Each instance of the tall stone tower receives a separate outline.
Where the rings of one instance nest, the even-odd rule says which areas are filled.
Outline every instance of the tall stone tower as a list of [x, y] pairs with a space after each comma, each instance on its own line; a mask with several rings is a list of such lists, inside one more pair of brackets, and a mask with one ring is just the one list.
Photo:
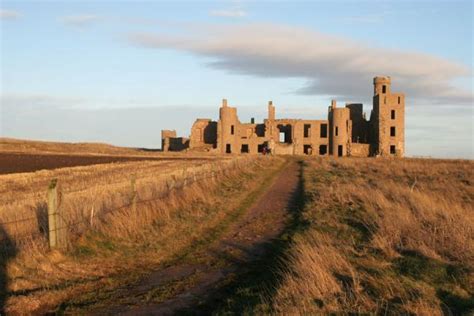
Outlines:
[[238, 130], [240, 123], [237, 116], [237, 109], [234, 107], [229, 107], [226, 99], [222, 99], [222, 105], [219, 110], [219, 121], [217, 127], [217, 147], [221, 153], [236, 153], [239, 145]]
[[340, 157], [347, 156], [351, 145], [352, 123], [350, 119], [350, 108], [346, 107], [342, 108], [337, 108], [336, 100], [332, 100], [331, 105], [328, 110], [329, 132], [329, 154]]
[[391, 93], [391, 78], [388, 76], [378, 76], [374, 78], [373, 115], [372, 131], [373, 135], [372, 144], [372, 154], [384, 156], [391, 156], [389, 155], [404, 157], [405, 147], [404, 137], [405, 135], [405, 97], [403, 93]]

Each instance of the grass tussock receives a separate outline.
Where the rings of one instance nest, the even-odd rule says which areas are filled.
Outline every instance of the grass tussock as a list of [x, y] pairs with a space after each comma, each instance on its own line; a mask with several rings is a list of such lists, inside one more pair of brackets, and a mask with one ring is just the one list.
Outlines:
[[287, 257], [280, 271], [281, 281], [272, 297], [264, 297], [265, 305], [262, 310], [270, 308], [276, 314], [353, 313], [366, 313], [440, 315], [447, 313], [461, 314], [474, 311], [474, 212], [473, 163], [468, 161], [452, 161], [411, 159], [397, 160], [357, 159], [307, 161], [304, 172], [305, 207], [302, 216], [306, 228], [295, 235]]
[[[6, 310], [12, 312], [27, 311], [32, 314], [54, 310], [58, 304], [80, 294], [94, 292], [91, 302], [101, 295], [107, 296], [119, 286], [139, 278], [148, 270], [171, 262], [204, 244], [222, 229], [231, 214], [246, 196], [247, 190], [255, 189], [265, 174], [280, 167], [282, 163], [281, 158], [258, 158], [237, 158], [233, 160], [216, 161], [211, 165], [202, 161], [182, 162], [140, 162], [62, 169], [26, 174], [1, 176], [9, 181], [10, 186], [0, 186], [5, 194], [0, 197], [1, 206], [0, 221], [6, 221], [19, 216], [27, 217], [42, 211], [37, 205], [44, 205], [45, 189], [51, 176], [56, 176], [63, 185], [62, 213], [67, 214], [68, 223], [81, 223], [68, 228], [69, 248], [64, 251], [49, 251], [41, 215], [21, 228], [19, 222], [12, 230], [3, 229], [14, 251], [3, 249], [1, 259], [6, 288], [0, 287], [0, 297], [6, 297]], [[136, 208], [131, 207], [131, 174], [135, 179], [138, 202]], [[26, 196], [23, 200], [14, 199], [21, 192]], [[34, 232], [40, 233], [27, 238], [21, 236]], [[184, 178], [192, 182], [182, 187]], [[96, 293], [95, 288], [101, 288], [101, 293]], [[91, 218], [92, 208], [95, 215]], [[211, 171], [216, 176], [210, 177]]]

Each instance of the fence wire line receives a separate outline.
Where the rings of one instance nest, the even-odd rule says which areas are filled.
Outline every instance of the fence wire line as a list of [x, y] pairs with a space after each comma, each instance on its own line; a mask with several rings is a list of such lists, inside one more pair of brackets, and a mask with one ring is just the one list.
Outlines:
[[[155, 175], [143, 172], [144, 173], [134, 173], [137, 179], [145, 180], [146, 179], [154, 178]], [[87, 191], [89, 189], [85, 188], [80, 188], [82, 189], [70, 190], [63, 190], [62, 192], [65, 194], [74, 194]], [[104, 183], [104, 184], [96, 186], [95, 188], [99, 188], [101, 186], [109, 186], [118, 184], [123, 183], [123, 181], [119, 182]], [[159, 177], [172, 176], [173, 176], [173, 171], [172, 173], [166, 174], [160, 174]]]
[[[81, 189], [69, 190], [64, 189], [62, 190], [63, 194], [74, 194], [87, 191], [89, 189], [85, 188], [79, 188]], [[142, 179], [146, 179], [153, 178], [154, 175], [150, 175], [150, 173], [142, 172], [140, 172], [135, 174], [138, 180], [138, 178]], [[120, 183], [122, 182], [112, 182], [110, 183], [105, 183], [101, 185], [97, 185], [96, 188], [98, 188], [101, 186], [106, 186], [115, 185]], [[206, 165], [206, 163], [205, 163], [195, 166], [189, 166], [190, 169], [197, 167], [201, 167]], [[164, 177], [173, 175], [174, 171], [170, 173], [166, 174], [161, 174], [158, 176], [162, 176]], [[12, 199], [10, 200], [6, 200], [7, 204], [11, 203], [16, 201]], [[38, 193], [36, 192], [30, 192], [26, 194], [29, 195], [34, 195]], [[220, 170], [225, 170], [225, 168], [217, 168]], [[187, 170], [188, 167], [185, 167], [184, 170]], [[226, 160], [221, 160], [224, 161], [228, 161]], [[232, 162], [228, 164], [232, 164]]]
[[17, 220], [10, 221], [4, 222], [0, 222], [0, 225], [5, 225], [14, 224], [27, 221], [36, 220], [37, 220], [37, 217], [28, 217], [30, 218], [25, 218]]
[[[28, 217], [30, 218], [26, 218], [17, 220], [13, 220], [4, 222], [0, 222], [0, 225], [7, 225], [25, 221], [35, 220], [38, 218], [36, 217]], [[76, 190], [68, 191], [61, 190], [62, 195], [67, 195], [76, 193], [80, 192], [84, 192], [88, 189], [80, 189]], [[221, 171], [225, 171], [229, 169], [225, 168], [222, 169], [222, 168], [217, 171], [218, 172], [214, 171], [214, 173], [220, 173]], [[140, 179], [143, 179], [152, 178], [152, 176], [148, 177], [144, 177]], [[172, 173], [169, 174], [170, 177], [176, 176]], [[185, 178], [187, 182], [190, 178], [194, 177], [189, 177], [189, 178]], [[198, 175], [203, 174], [198, 172], [195, 174]], [[117, 183], [113, 183], [111, 184], [116, 184], [120, 182], [115, 182]], [[127, 186], [125, 183], [123, 187]]]
[[[173, 190], [183, 188], [187, 186], [206, 179], [213, 178], [215, 173], [209, 173], [212, 175], [208, 177], [198, 177], [189, 179], [184, 178], [181, 185], [171, 187], [164, 191], [158, 196], [154, 198], [143, 200], [138, 200], [135, 202], [137, 205], [152, 202], [169, 196]], [[98, 213], [96, 217], [101, 216], [130, 207], [134, 204], [133, 202], [131, 202], [121, 206], [103, 210]], [[83, 219], [52, 230], [47, 231], [60, 231], [71, 227], [75, 227], [81, 224], [90, 223], [90, 219]], [[15, 234], [12, 236], [15, 240], [24, 239], [37, 235], [42, 235], [45, 233], [37, 232], [32, 233], [24, 234], [21, 235]], [[2, 223], [0, 225], [7, 224], [14, 224], [22, 221], [31, 220], [37, 220], [36, 216], [31, 218], [21, 220]], [[64, 222], [69, 222], [62, 215], [61, 211], [50, 215], [59, 215]], [[4, 238], [0, 240], [1, 241], [7, 240], [9, 238]]]
[[[196, 179], [188, 180], [187, 178], [183, 180], [181, 184], [167, 189], [166, 191], [160, 192], [160, 195], [153, 198], [141, 200], [137, 200], [136, 202], [130, 202], [121, 206], [103, 210], [96, 215], [97, 217], [102, 216], [117, 211], [131, 207], [135, 204], [137, 205], [152, 202], [168, 197], [174, 190], [183, 188], [187, 186], [207, 179], [214, 178], [214, 173], [209, 173], [212, 175], [207, 177], [197, 177]], [[90, 223], [90, 219], [85, 219], [78, 221], [56, 229], [51, 231], [62, 230], [66, 228], [77, 226], [84, 223]], [[61, 218], [67, 223], [67, 219]]]
[[[98, 213], [94, 218], [101, 216], [130, 207], [134, 204], [143, 204], [159, 200], [167, 197], [174, 191], [204, 180], [215, 178], [216, 175], [222, 175], [233, 168], [240, 168], [243, 161], [232, 161], [227, 166], [219, 168], [217, 171], [213, 168], [206, 172], [195, 172], [190, 176], [179, 179], [172, 179], [175, 175], [171, 173], [170, 175], [170, 179], [165, 180], [166, 185], [166, 189], [160, 192], [159, 196], [150, 199], [142, 200], [137, 200], [134, 202], [130, 202], [121, 206], [103, 210]], [[41, 231], [42, 227], [38, 227], [40, 231], [35, 232], [31, 232], [27, 234], [14, 234], [11, 236], [0, 239], [0, 242], [10, 239], [15, 239], [15, 241], [30, 239], [31, 237], [38, 236], [45, 236], [49, 230]], [[74, 222], [62, 227], [57, 228], [50, 231], [57, 231], [72, 227], [76, 227], [86, 223], [90, 224], [90, 219], [85, 219]], [[13, 221], [1, 222], [0, 225], [9, 225], [34, 220], [38, 221], [38, 217], [36, 216]], [[62, 215], [61, 213], [54, 213], [61, 216], [64, 222], [68, 222]], [[170, 187], [168, 184], [169, 180], [176, 182]], [[62, 195], [71, 194], [71, 192], [61, 192]], [[76, 192], [80, 192], [85, 190], [75, 191]], [[135, 189], [135, 194], [138, 194]]]

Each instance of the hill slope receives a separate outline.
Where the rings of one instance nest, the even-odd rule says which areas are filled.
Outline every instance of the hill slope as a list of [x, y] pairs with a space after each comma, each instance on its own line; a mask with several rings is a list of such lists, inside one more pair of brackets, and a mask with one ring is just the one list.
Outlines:
[[261, 312], [272, 312], [280, 314], [345, 313], [388, 313], [393, 314], [408, 313], [438, 315], [445, 313], [464, 314], [474, 310], [474, 214], [473, 162], [468, 161], [450, 161], [418, 159], [392, 160], [364, 159], [307, 160], [304, 170], [304, 184], [305, 200], [300, 223], [273, 284], [267, 285], [263, 301], [256, 309]]

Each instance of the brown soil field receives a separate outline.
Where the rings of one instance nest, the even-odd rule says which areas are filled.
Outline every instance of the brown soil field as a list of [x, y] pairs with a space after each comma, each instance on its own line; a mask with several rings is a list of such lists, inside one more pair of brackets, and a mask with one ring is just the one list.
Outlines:
[[[47, 170], [59, 168], [81, 166], [110, 163], [134, 161], [157, 160], [163, 161], [180, 158], [172, 157], [159, 157], [147, 156], [143, 157], [135, 156], [116, 156], [94, 155], [76, 155], [54, 154], [37, 154], [15, 153], [0, 153], [0, 174], [5, 174], [25, 172], [31, 172], [41, 170]], [[182, 157], [181, 159], [190, 160], [198, 159], [201, 160], [204, 158]]]

